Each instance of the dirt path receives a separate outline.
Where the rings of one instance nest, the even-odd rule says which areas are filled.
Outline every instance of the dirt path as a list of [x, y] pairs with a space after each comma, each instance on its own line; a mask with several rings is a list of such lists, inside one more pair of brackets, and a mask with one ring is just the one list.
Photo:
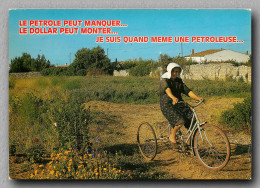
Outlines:
[[[159, 147], [159, 152], [154, 161], [149, 163], [153, 163], [157, 170], [169, 173], [174, 179], [251, 179], [251, 159], [249, 153], [248, 153], [251, 142], [251, 136], [241, 133], [236, 133], [225, 126], [219, 125], [216, 119], [220, 115], [221, 111], [232, 108], [234, 103], [238, 102], [242, 102], [242, 99], [236, 98], [215, 98], [217, 97], [208, 99], [206, 103], [198, 107], [197, 111], [201, 121], [206, 121], [223, 129], [228, 136], [230, 140], [232, 152], [231, 158], [227, 166], [220, 171], [215, 172], [207, 169], [201, 166], [193, 155], [189, 156], [175, 152], [168, 147], [165, 146]], [[144, 105], [126, 104], [117, 104], [108, 102], [96, 101], [91, 101], [86, 105], [91, 106], [91, 110], [102, 111], [106, 114], [109, 114], [117, 118], [119, 123], [118, 127], [123, 127], [122, 133], [117, 135], [115, 138], [109, 140], [117, 144], [136, 144], [136, 137], [137, 129], [141, 122], [149, 122], [152, 126], [159, 123], [167, 126], [167, 122], [160, 110], [159, 104]]]

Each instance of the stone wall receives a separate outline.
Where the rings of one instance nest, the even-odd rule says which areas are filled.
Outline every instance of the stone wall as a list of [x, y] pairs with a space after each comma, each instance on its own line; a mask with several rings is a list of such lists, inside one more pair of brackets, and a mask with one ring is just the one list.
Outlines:
[[25, 72], [23, 73], [9, 73], [9, 76], [18, 77], [36, 77], [41, 76], [40, 72]]
[[114, 70], [113, 75], [114, 76], [129, 76], [129, 74], [130, 70], [119, 70], [121, 71]]
[[[232, 65], [234, 64], [226, 63], [217, 63], [215, 64], [198, 64], [194, 65], [186, 66], [183, 71], [182, 78], [186, 79], [201, 80], [205, 79], [216, 80], [225, 80], [231, 78], [237, 80], [242, 80], [242, 79], [246, 82], [251, 82], [251, 67], [243, 65], [237, 66]], [[162, 68], [159, 67], [156, 71], [150, 73], [151, 78], [152, 77], [160, 77], [163, 73]]]
[[214, 79], [221, 80], [225, 80], [229, 78], [231, 78], [237, 80], [242, 80], [242, 79], [246, 82], [251, 82], [251, 67], [242, 65], [240, 66], [235, 66], [232, 64], [226, 63], [216, 64], [218, 63], [214, 64], [200, 64], [192, 65], [185, 67], [183, 75], [183, 78], [188, 79], [200, 80], [205, 79], [216, 80]]

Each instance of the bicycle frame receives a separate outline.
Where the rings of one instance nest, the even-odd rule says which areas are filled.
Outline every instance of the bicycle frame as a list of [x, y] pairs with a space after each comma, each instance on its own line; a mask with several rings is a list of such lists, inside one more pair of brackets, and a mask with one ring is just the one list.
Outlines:
[[[198, 116], [196, 112], [195, 107], [199, 106], [203, 101], [202, 101], [197, 104], [198, 105], [193, 106], [187, 103], [186, 103], [191, 109], [193, 113], [191, 121], [189, 128], [185, 134], [187, 137], [186, 141], [184, 141], [186, 145], [188, 142], [190, 138], [192, 141], [192, 138], [197, 129], [199, 132], [201, 136], [201, 126], [205, 125], [207, 122], [200, 123]], [[162, 136], [164, 132], [168, 129], [169, 131], [169, 135], [166, 139], [168, 139], [171, 133], [171, 125], [168, 125], [159, 135], [156, 139], [159, 140], [165, 140], [165, 138]], [[178, 103], [184, 103], [184, 101], [182, 101]], [[193, 146], [192, 149], [193, 151]]]
[[185, 144], [187, 144], [190, 138], [191, 140], [192, 138], [190, 137], [192, 137], [197, 129], [198, 129], [198, 130], [201, 136], [201, 126], [205, 125], [207, 122], [200, 123], [198, 116], [196, 112], [195, 107], [194, 107], [190, 105], [191, 107], [191, 109], [193, 113], [192, 119], [190, 124], [189, 128], [185, 134], [188, 135], [187, 140], [186, 138]]
[[163, 137], [163, 133], [168, 129], [170, 134], [171, 129], [171, 127], [169, 124], [159, 135], [156, 139], [159, 140], [164, 140], [168, 139], [168, 136], [166, 139]]

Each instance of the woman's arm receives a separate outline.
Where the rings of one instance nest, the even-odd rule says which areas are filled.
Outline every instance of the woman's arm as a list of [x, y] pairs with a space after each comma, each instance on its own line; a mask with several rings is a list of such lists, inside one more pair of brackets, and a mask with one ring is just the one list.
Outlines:
[[188, 93], [189, 97], [190, 97], [196, 100], [201, 101], [203, 98], [196, 95], [194, 92], [191, 91]]
[[170, 88], [167, 88], [165, 91], [168, 96], [174, 101], [172, 102], [174, 106], [177, 102], [178, 104], [178, 98], [175, 97], [172, 93]]

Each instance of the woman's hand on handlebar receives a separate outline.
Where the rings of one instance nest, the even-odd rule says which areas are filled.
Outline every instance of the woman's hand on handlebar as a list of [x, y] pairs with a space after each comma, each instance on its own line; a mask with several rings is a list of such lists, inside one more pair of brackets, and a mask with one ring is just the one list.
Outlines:
[[188, 94], [190, 97], [201, 102], [203, 99], [202, 97], [197, 96], [194, 92], [190, 91]]
[[198, 96], [196, 100], [200, 102], [202, 102], [204, 99], [205, 98], [199, 97]]

